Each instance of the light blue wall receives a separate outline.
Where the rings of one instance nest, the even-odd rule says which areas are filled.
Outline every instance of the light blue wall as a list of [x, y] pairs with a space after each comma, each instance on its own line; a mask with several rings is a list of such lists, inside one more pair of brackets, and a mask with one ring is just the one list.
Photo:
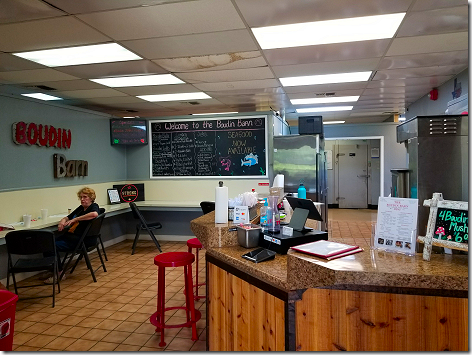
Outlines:
[[[126, 147], [111, 146], [109, 135], [109, 116], [81, 109], [62, 107], [56, 104], [44, 103], [34, 99], [11, 97], [0, 94], [0, 160], [1, 164], [0, 183], [0, 191], [48, 187], [53, 187], [88, 184], [122, 180], [126, 180]], [[12, 136], [12, 123], [21, 121], [28, 123], [44, 124], [71, 130], [71, 149], [62, 149], [51, 147], [30, 146], [25, 144], [15, 145]], [[64, 154], [68, 160], [88, 160], [88, 176], [55, 179], [53, 175], [53, 156], [56, 153]]]
[[407, 120], [416, 116], [439, 115], [444, 115], [447, 108], [447, 103], [453, 99], [452, 93], [454, 90], [454, 79], [457, 78], [457, 84], [461, 83], [462, 95], [468, 94], [468, 84], [469, 80], [468, 75], [468, 68], [455, 77], [445, 83], [438, 88], [438, 99], [434, 101], [430, 99], [428, 95], [426, 95], [409, 106], [407, 112], [405, 112], [405, 117]]

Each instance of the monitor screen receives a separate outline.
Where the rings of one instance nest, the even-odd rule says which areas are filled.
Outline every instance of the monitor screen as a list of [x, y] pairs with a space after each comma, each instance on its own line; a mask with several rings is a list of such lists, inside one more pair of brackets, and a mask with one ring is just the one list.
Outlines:
[[287, 196], [286, 197], [293, 210], [297, 208], [299, 208], [304, 209], [309, 211], [307, 218], [315, 220], [322, 221], [323, 220], [312, 200], [308, 199], [304, 199]]
[[147, 124], [147, 120], [125, 119], [110, 119], [110, 129], [111, 145], [145, 145], [148, 143]]

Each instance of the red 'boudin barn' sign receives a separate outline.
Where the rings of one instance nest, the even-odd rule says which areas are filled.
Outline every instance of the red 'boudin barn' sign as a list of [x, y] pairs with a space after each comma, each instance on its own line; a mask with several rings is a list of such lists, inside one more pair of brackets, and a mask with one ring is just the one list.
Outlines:
[[37, 145], [41, 146], [62, 148], [69, 149], [71, 145], [71, 133], [70, 129], [56, 128], [51, 125], [45, 125], [33, 123], [16, 122], [12, 124], [13, 136], [13, 141], [17, 144]]

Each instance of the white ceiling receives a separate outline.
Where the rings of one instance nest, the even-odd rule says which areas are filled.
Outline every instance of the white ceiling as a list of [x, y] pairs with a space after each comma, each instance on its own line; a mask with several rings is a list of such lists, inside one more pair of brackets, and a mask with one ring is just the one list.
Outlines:
[[[60, 103], [107, 113], [120, 117], [129, 116], [151, 117], [234, 111], [244, 112], [276, 110], [286, 114], [287, 119], [299, 117], [289, 100], [322, 96], [326, 93], [342, 96], [361, 95], [351, 111], [321, 113], [325, 120], [344, 119], [350, 123], [380, 122], [392, 119], [392, 112], [401, 113], [411, 104], [468, 67], [468, 4], [465, 0], [190, 0], [18, 0], [0, 2], [0, 93], [19, 95], [23, 93], [41, 92], [64, 98]], [[394, 38], [291, 48], [261, 50], [250, 28], [257, 27], [385, 14], [407, 12]], [[113, 42], [118, 43], [143, 58], [143, 60], [50, 68], [12, 55], [17, 52]], [[160, 73], [172, 73], [187, 84], [120, 88], [110, 88], [87, 80], [91, 78]], [[351, 72], [374, 71], [368, 82], [282, 87], [279, 77]], [[201, 100], [150, 103], [135, 96], [140, 95], [175, 93], [201, 90], [213, 98]], [[37, 88], [39, 84], [55, 89], [50, 91]]]

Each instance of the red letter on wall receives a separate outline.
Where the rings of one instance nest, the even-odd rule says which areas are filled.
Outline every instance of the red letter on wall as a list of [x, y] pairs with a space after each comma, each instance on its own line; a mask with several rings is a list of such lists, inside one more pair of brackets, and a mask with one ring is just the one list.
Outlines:
[[13, 132], [13, 139], [16, 144], [24, 144], [26, 141], [26, 124], [23, 122], [16, 122], [12, 124]]

